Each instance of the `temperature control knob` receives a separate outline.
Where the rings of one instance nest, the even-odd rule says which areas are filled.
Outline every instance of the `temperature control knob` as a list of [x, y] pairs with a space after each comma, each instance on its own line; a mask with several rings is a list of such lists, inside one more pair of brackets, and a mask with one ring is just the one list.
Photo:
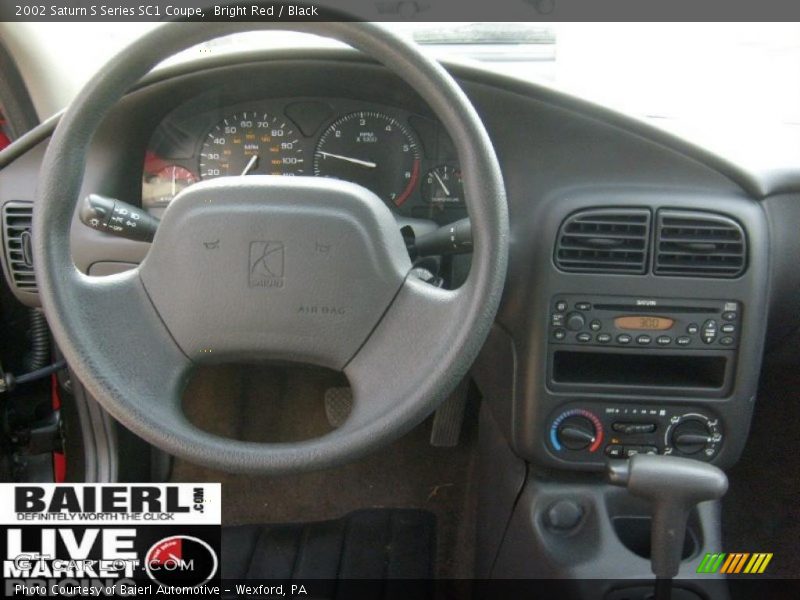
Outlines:
[[558, 451], [568, 450], [573, 451], [583, 451], [594, 452], [599, 448], [603, 438], [603, 427], [599, 419], [591, 412], [581, 409], [574, 409], [565, 412], [558, 416], [552, 423], [550, 427], [550, 440], [553, 447]]
[[559, 427], [557, 435], [559, 440], [564, 447], [573, 450], [581, 450], [590, 446], [596, 439], [596, 433], [592, 422], [587, 418], [580, 416], [571, 416], [564, 420]]

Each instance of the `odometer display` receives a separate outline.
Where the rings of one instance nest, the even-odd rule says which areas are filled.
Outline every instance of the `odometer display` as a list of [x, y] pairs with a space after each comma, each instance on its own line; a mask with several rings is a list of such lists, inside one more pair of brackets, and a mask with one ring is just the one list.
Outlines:
[[286, 122], [262, 112], [248, 111], [226, 117], [209, 131], [202, 145], [199, 163], [199, 174], [202, 179], [253, 174], [286, 175], [302, 175], [304, 171], [304, 156], [299, 144], [299, 138]]
[[414, 191], [419, 179], [421, 159], [419, 146], [409, 128], [390, 116], [374, 111], [361, 111], [340, 117], [326, 129], [318, 142], [314, 156], [314, 175], [332, 177], [360, 184], [373, 192], [385, 201], [400, 207]]

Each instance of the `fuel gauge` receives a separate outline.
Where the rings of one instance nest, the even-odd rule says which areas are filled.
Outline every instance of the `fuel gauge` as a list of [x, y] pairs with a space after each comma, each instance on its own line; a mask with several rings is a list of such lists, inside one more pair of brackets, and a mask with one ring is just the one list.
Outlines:
[[185, 168], [174, 164], [164, 166], [154, 173], [145, 173], [142, 189], [142, 207], [147, 210], [165, 208], [180, 191], [199, 180], [192, 172]]
[[463, 188], [461, 172], [460, 168], [449, 165], [441, 165], [429, 170], [422, 182], [421, 190], [424, 200], [432, 204], [459, 204], [463, 203]]

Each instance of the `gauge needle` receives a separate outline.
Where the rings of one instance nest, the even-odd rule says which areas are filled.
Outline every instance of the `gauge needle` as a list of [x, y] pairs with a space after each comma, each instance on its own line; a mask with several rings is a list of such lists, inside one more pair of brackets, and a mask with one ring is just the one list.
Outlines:
[[341, 160], [369, 168], [376, 168], [378, 163], [358, 159], [341, 155], [326, 152], [322, 151], [317, 152], [323, 156]]
[[243, 176], [247, 175], [252, 168], [253, 168], [256, 163], [258, 159], [258, 154], [254, 155], [253, 155], [240, 175]]
[[433, 172], [434, 176], [438, 182], [447, 197], [451, 195], [449, 190], [438, 173], [438, 172], [434, 170]]

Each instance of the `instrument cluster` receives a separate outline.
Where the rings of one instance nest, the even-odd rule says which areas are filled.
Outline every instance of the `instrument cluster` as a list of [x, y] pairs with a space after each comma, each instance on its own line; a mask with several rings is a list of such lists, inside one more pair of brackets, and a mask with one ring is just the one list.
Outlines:
[[403, 215], [447, 223], [466, 215], [460, 168], [453, 144], [440, 124], [433, 119], [394, 107], [345, 99], [310, 99], [256, 101], [229, 106], [199, 107], [195, 103], [181, 107], [169, 114], [157, 127], [145, 155], [142, 182], [142, 207], [158, 217], [180, 191], [198, 181], [228, 176], [267, 175], [332, 177], [357, 183], [371, 190], [394, 210]]

